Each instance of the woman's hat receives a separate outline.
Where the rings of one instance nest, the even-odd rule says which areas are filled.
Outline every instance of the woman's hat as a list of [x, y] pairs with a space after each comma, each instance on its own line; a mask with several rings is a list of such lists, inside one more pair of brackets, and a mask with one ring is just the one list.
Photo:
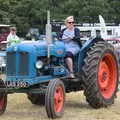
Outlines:
[[65, 23], [69, 22], [67, 21], [73, 22], [74, 21], [74, 17], [72, 16], [70, 16], [65, 19]]

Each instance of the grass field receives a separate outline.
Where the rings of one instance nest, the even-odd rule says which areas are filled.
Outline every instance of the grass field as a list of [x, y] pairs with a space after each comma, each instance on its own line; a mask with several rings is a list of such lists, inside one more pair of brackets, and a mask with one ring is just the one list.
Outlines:
[[[56, 120], [120, 120], [120, 93], [118, 93], [118, 96], [116, 100], [115, 99], [115, 104], [109, 107], [110, 108], [105, 108], [97, 109], [97, 110], [90, 107], [85, 100], [85, 97], [84, 97], [82, 92], [71, 92], [73, 93], [66, 94], [66, 100], [64, 116]], [[13, 95], [8, 95], [8, 103], [6, 111], [1, 117], [0, 115], [0, 120], [48, 120], [44, 106], [41, 107], [41, 106], [32, 105], [30, 101], [28, 100], [26, 95], [24, 94], [11, 94]]]

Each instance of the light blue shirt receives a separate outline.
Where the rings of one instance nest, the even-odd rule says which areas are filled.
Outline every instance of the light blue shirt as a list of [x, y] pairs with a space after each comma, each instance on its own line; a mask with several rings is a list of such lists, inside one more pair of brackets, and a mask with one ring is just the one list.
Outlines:
[[74, 29], [71, 31], [67, 29], [63, 32], [63, 34], [62, 38], [65, 44], [65, 48], [67, 52], [71, 52], [73, 55], [77, 54], [80, 50], [80, 48], [78, 44], [74, 41], [73, 42], [72, 38], [75, 37], [75, 30]]

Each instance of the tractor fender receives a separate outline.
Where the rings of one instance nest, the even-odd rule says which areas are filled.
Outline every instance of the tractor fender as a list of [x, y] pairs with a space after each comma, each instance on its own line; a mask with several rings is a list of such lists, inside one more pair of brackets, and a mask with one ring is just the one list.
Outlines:
[[82, 67], [84, 63], [84, 60], [86, 56], [86, 54], [89, 48], [97, 42], [100, 41], [105, 41], [103, 39], [99, 37], [94, 37], [96, 38], [92, 38], [86, 41], [81, 48], [78, 59], [78, 72], [81, 72], [82, 71]]

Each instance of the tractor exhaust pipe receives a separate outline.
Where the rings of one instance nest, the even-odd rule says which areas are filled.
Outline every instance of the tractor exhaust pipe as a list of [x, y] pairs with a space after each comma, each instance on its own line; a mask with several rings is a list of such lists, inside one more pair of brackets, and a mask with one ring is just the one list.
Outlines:
[[49, 64], [50, 60], [50, 46], [52, 43], [52, 27], [50, 23], [50, 11], [47, 11], [47, 20], [46, 29], [46, 33], [47, 47], [47, 57], [48, 59], [47, 61]]

